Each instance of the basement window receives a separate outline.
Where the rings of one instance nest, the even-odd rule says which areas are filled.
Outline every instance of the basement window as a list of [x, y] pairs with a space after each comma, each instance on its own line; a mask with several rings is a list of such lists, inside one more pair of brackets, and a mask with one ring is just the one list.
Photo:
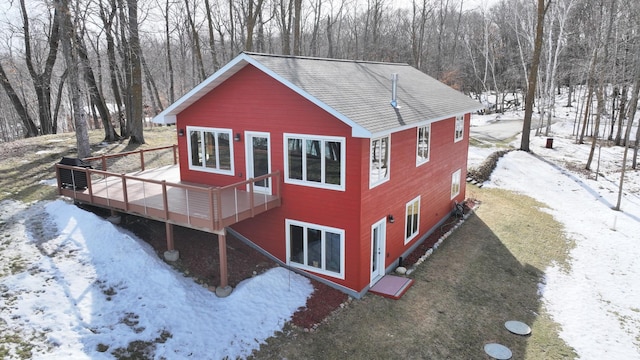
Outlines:
[[287, 246], [287, 253], [288, 265], [337, 278], [344, 279], [344, 240], [345, 234], [344, 230], [308, 223], [287, 219], [285, 222], [286, 226]]
[[189, 169], [229, 175], [234, 175], [233, 168], [233, 144], [229, 141], [232, 137], [232, 133], [231, 129], [222, 129], [187, 126], [189, 163]]

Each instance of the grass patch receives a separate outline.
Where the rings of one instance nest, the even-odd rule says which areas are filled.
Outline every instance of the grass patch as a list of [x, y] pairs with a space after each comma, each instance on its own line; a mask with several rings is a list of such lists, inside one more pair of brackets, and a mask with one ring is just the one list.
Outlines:
[[511, 138], [500, 141], [496, 140], [497, 141], [485, 141], [472, 136], [469, 136], [469, 147], [486, 148], [507, 149], [511, 149], [514, 147], [510, 145], [517, 137], [515, 136], [511, 137]]
[[[64, 133], [17, 140], [12, 142], [0, 144], [0, 153], [4, 154], [0, 164], [0, 171], [3, 175], [0, 179], [0, 201], [10, 199], [17, 200], [27, 203], [39, 200], [53, 200], [57, 195], [55, 187], [39, 183], [55, 178], [54, 164], [60, 161], [61, 157], [77, 157], [77, 151], [75, 133]], [[102, 142], [104, 135], [103, 130], [93, 130], [89, 132], [92, 156], [103, 152], [115, 153], [175, 144], [176, 140], [175, 127], [152, 127], [144, 130], [146, 144], [134, 147], [128, 145], [128, 140], [107, 144]]]
[[[558, 336], [558, 327], [547, 314], [538, 296], [538, 286], [545, 268], [554, 262], [566, 263], [568, 251], [571, 245], [564, 237], [562, 226], [544, 211], [539, 210], [543, 205], [530, 198], [503, 190], [471, 188], [476, 198], [483, 202], [481, 207], [439, 247], [437, 251], [410, 276], [417, 281], [401, 300], [395, 301], [368, 294], [361, 301], [354, 301], [313, 333], [294, 329], [271, 339], [253, 357], [260, 359], [300, 358], [311, 359], [340, 358], [368, 358], [475, 359], [484, 358], [483, 345], [489, 342], [499, 342], [511, 348], [516, 359], [556, 359], [575, 358], [575, 353]], [[522, 337], [511, 334], [504, 328], [504, 322], [509, 320], [522, 320], [532, 327], [533, 335]]]
[[[115, 359], [124, 360], [151, 359], [155, 357], [156, 344], [164, 343], [173, 336], [168, 330], [162, 330], [160, 334], [155, 339], [148, 341], [137, 340], [130, 342], [126, 348], [117, 348], [112, 353]], [[103, 344], [99, 344], [96, 351], [105, 352], [108, 350], [108, 346]]]

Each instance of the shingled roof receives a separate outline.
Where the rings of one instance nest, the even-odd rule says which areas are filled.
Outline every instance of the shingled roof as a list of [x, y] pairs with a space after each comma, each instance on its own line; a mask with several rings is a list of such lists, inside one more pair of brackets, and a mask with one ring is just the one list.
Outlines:
[[[352, 127], [352, 134], [356, 137], [369, 137], [410, 128], [420, 124], [441, 120], [481, 109], [482, 105], [478, 102], [427, 75], [407, 64], [388, 63], [260, 54], [244, 52], [162, 112], [152, 120], [157, 123], [175, 123], [176, 115], [237, 72], [245, 66], [252, 65], [301, 95]], [[392, 74], [398, 74], [397, 91], [397, 107], [391, 105]]]

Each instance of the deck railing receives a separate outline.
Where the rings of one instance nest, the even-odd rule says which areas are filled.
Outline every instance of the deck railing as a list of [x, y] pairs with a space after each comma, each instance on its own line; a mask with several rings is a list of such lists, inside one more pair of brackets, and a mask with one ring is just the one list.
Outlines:
[[[149, 165], [153, 167], [159, 167], [165, 165], [172, 164], [176, 165], [178, 162], [178, 149], [176, 144], [167, 146], [112, 154], [105, 154], [98, 156], [86, 158], [82, 161], [89, 163], [95, 168], [99, 168], [104, 171], [119, 172], [131, 172], [133, 168], [143, 172]], [[145, 158], [145, 153], [152, 153], [152, 155]], [[135, 160], [137, 154], [138, 161]]]
[[[83, 160], [91, 163], [100, 162], [102, 170], [86, 167], [55, 164], [59, 194], [70, 197], [76, 200], [111, 209], [139, 215], [179, 225], [212, 231], [219, 231], [232, 224], [251, 217], [280, 205], [280, 171], [221, 187], [179, 183], [161, 179], [163, 171], [179, 171], [175, 166], [167, 166], [163, 168], [155, 168], [145, 172], [145, 158], [144, 154], [156, 150], [165, 150], [172, 147], [159, 148], [90, 158]], [[133, 175], [105, 170], [110, 159], [131, 157], [139, 156], [141, 169]], [[256, 183], [272, 183], [272, 194], [256, 191]], [[175, 163], [177, 159], [177, 153], [175, 145], [173, 149]]]

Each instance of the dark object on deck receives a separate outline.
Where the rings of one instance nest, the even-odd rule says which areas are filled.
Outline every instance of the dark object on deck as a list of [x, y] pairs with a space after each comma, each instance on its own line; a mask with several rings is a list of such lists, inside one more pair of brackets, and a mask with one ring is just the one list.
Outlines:
[[[87, 188], [87, 177], [85, 172], [76, 170], [72, 170], [64, 168], [60, 168], [60, 180], [63, 187], [73, 188], [77, 190], [83, 190]], [[91, 168], [91, 165], [78, 158], [73, 158], [63, 157], [59, 164], [64, 165], [70, 166], [74, 166], [86, 168]]]
[[547, 138], [546, 143], [546, 148], [552, 149], [553, 147], [553, 138]]

